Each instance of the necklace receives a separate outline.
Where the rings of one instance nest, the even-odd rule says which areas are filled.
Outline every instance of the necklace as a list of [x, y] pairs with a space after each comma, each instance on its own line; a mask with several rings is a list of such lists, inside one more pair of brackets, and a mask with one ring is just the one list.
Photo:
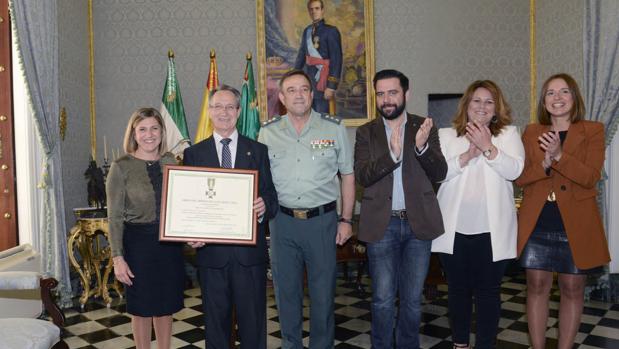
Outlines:
[[155, 161], [145, 161], [148, 167], [152, 166], [153, 165], [159, 161], [157, 160], [153, 160]]

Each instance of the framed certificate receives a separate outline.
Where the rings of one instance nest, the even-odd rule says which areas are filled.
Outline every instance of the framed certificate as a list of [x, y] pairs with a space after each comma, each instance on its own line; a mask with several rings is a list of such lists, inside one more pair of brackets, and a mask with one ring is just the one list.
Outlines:
[[185, 166], [172, 166], [166, 165], [163, 170], [163, 182], [161, 208], [160, 241], [197, 241], [209, 243], [230, 244], [256, 244], [256, 237], [257, 217], [253, 210], [253, 203], [258, 193], [258, 170], [213, 168]]

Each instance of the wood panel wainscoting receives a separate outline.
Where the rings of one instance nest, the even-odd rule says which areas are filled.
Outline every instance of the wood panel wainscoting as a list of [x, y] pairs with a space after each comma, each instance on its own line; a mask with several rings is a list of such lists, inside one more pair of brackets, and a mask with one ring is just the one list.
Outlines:
[[8, 6], [8, 0], [0, 0], [0, 251], [16, 246], [18, 242], [17, 225], [15, 171], [15, 164], [13, 122], [13, 108], [12, 91], [11, 30]]

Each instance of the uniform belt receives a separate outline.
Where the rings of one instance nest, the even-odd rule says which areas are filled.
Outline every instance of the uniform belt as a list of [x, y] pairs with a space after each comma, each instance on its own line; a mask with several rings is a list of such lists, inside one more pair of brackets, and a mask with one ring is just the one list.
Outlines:
[[406, 210], [392, 210], [391, 212], [391, 216], [394, 217], [396, 217], [402, 220], [407, 219]]
[[336, 201], [333, 201], [324, 205], [313, 208], [302, 209], [298, 208], [295, 209], [282, 206], [280, 206], [280, 209], [283, 213], [298, 219], [309, 219], [316, 216], [332, 211], [336, 208]]

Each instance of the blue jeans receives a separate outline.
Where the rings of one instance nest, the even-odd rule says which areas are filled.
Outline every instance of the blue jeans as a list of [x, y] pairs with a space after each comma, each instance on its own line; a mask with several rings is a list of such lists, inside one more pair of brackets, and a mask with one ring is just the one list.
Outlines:
[[368, 253], [370, 276], [372, 280], [372, 299], [371, 310], [372, 314], [371, 337], [373, 349], [393, 349], [393, 331], [396, 314], [395, 303], [398, 292], [400, 308], [396, 326], [396, 348], [403, 348], [410, 349], [419, 348], [419, 331], [421, 319], [421, 305], [423, 288], [429, 265], [431, 242], [416, 239], [410, 227], [408, 220], [392, 217], [383, 238], [376, 242], [368, 242]]

